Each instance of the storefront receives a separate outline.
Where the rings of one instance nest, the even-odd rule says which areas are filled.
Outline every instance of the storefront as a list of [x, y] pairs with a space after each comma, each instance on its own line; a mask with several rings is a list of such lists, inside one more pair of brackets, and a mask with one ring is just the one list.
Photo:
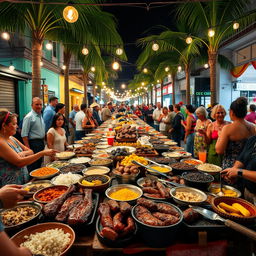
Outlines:
[[166, 84], [163, 88], [163, 105], [164, 107], [168, 107], [169, 105], [173, 104], [172, 102], [172, 98], [173, 88], [172, 83], [168, 83], [170, 84]]
[[201, 105], [205, 106], [207, 108], [210, 103], [210, 94], [211, 96], [210, 89], [210, 78], [208, 77], [202, 77], [196, 78], [195, 76], [195, 89], [194, 94], [195, 106], [197, 107]]

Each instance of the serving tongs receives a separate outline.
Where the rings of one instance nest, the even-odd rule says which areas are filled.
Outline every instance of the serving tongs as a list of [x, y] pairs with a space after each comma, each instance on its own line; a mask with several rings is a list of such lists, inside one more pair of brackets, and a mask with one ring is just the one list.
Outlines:
[[204, 208], [197, 206], [188, 206], [190, 207], [195, 211], [207, 218], [211, 220], [220, 221], [224, 223], [225, 225], [226, 226], [232, 229], [237, 231], [237, 232], [241, 233], [254, 240], [256, 240], [256, 232], [246, 227], [231, 220], [223, 218], [221, 216], [214, 212]]
[[[169, 176], [151, 167], [149, 167], [138, 162], [134, 160], [131, 162], [133, 163], [140, 166], [145, 168], [148, 169], [152, 170], [152, 171], [157, 173], [167, 178], [167, 179], [171, 178]], [[176, 187], [182, 186], [184, 186], [178, 183], [164, 180], [160, 179], [156, 177], [154, 178], [157, 178], [159, 181], [164, 182], [170, 184]], [[161, 165], [159, 166], [163, 166], [165, 165]]]

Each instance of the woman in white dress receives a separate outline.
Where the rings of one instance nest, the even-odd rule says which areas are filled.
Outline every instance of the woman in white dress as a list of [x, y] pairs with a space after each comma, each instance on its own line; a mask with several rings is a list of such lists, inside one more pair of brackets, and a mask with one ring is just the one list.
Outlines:
[[[50, 149], [54, 149], [61, 152], [65, 151], [65, 147], [69, 145], [68, 144], [66, 138], [66, 133], [64, 127], [63, 129], [64, 123], [64, 118], [63, 114], [59, 113], [56, 113], [53, 119], [51, 128], [48, 130], [47, 135], [47, 143], [46, 148]], [[47, 155], [44, 159], [44, 163], [45, 165], [50, 162], [55, 160], [55, 158], [53, 157], [47, 157]]]

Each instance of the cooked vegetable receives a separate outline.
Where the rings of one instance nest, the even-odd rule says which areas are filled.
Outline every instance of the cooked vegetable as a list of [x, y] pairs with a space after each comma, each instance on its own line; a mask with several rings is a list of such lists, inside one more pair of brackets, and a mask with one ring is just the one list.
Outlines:
[[50, 167], [43, 167], [41, 168], [40, 168], [36, 170], [31, 173], [34, 176], [38, 176], [38, 177], [50, 175], [58, 172], [58, 170]]
[[139, 194], [132, 190], [127, 188], [122, 188], [124, 189], [120, 189], [114, 192], [109, 195], [112, 199], [126, 201], [136, 199], [139, 195]]
[[238, 210], [240, 211], [240, 214], [241, 212], [243, 216], [248, 217], [251, 215], [249, 211], [244, 207], [240, 204], [238, 203], [233, 203], [232, 206], [233, 207]]
[[219, 205], [219, 207], [220, 207], [225, 210], [231, 213], [238, 213], [239, 215], [240, 211], [241, 210], [239, 210], [234, 207], [223, 202], [222, 201]]

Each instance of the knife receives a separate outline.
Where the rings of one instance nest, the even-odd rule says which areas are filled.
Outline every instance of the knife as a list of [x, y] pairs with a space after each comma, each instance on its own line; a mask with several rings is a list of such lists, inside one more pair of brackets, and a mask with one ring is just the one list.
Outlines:
[[192, 209], [205, 217], [211, 220], [213, 220], [222, 221], [226, 226], [243, 234], [254, 240], [256, 240], [256, 232], [246, 227], [231, 220], [222, 218], [221, 216], [214, 212], [198, 206], [190, 206]]

